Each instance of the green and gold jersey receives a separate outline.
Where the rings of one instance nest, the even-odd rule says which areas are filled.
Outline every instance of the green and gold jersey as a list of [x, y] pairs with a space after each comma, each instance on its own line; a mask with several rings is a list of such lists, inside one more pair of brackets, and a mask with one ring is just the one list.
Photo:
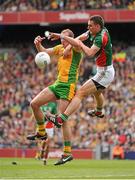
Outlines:
[[82, 57], [82, 53], [78, 52], [76, 52], [73, 48], [72, 51], [68, 56], [64, 58], [63, 55], [64, 49], [63, 45], [58, 45], [54, 47], [54, 56], [55, 54], [58, 58], [58, 76], [57, 80], [61, 82], [74, 83], [76, 83], [78, 79], [78, 72], [80, 64]]

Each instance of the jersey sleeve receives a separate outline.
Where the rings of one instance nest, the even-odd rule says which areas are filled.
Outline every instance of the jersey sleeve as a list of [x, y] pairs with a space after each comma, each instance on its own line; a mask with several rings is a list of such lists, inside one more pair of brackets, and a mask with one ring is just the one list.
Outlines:
[[55, 56], [59, 55], [60, 49], [61, 49], [61, 45], [58, 45], [54, 47], [53, 50], [54, 55], [57, 55]]
[[102, 47], [102, 38], [101, 34], [97, 36], [94, 40], [93, 45], [94, 45], [100, 48]]

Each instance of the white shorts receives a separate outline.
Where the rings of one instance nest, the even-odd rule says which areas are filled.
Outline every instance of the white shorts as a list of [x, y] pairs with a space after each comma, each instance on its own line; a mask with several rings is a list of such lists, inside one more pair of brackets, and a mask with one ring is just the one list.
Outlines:
[[53, 138], [54, 134], [54, 128], [46, 128], [46, 131], [49, 138]]
[[113, 65], [109, 65], [111, 66], [103, 67], [97, 67], [97, 71], [96, 75], [91, 78], [91, 79], [95, 81], [101, 85], [105, 87], [108, 87], [110, 85], [114, 78], [115, 73], [115, 69], [114, 71]]

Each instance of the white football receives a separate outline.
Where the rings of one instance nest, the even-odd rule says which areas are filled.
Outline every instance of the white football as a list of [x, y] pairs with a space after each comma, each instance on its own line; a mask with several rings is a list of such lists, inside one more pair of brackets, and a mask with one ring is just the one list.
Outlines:
[[48, 38], [50, 33], [48, 32], [50, 31], [45, 31], [44, 35], [45, 33], [45, 37], [47, 37]]
[[50, 63], [50, 56], [45, 52], [40, 52], [36, 54], [35, 58], [35, 62], [37, 66], [41, 69], [45, 68], [46, 65]]

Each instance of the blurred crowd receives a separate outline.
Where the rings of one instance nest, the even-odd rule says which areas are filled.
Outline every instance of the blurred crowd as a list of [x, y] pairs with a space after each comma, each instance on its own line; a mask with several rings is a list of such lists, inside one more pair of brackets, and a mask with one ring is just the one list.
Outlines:
[[[126, 46], [119, 46], [115, 45], [113, 49], [114, 65], [116, 72], [115, 80], [104, 94], [106, 98], [105, 101], [105, 118], [100, 119], [96, 118], [91, 118], [87, 113], [88, 109], [94, 108], [96, 105], [92, 96], [90, 96], [82, 102], [81, 108], [76, 113], [71, 116], [69, 121], [72, 131], [72, 148], [87, 148], [94, 149], [98, 144], [102, 144], [103, 146], [112, 145], [119, 143], [123, 146], [126, 151], [131, 150], [135, 151], [135, 105], [134, 101], [135, 97], [135, 88], [134, 84], [135, 74], [135, 57], [132, 57], [128, 54]], [[32, 118], [32, 113], [29, 104], [32, 98], [45, 87], [52, 83], [56, 78], [56, 63], [55, 59], [43, 70], [37, 68], [34, 61], [34, 57], [36, 53], [33, 45], [17, 44], [17, 47], [13, 46], [4, 52], [0, 52], [0, 75], [1, 79], [0, 84], [0, 148], [7, 147], [32, 147], [36, 145], [32, 142], [27, 141], [26, 136], [29, 134], [34, 132], [35, 128], [35, 122]], [[88, 57], [84, 57], [81, 67], [78, 87], [89, 78], [94, 75], [96, 71], [93, 59], [89, 59]], [[60, 148], [62, 145], [62, 139], [61, 130], [56, 128], [54, 137], [51, 146], [55, 148]], [[115, 55], [123, 51], [126, 52], [126, 56], [120, 56], [124, 60], [117, 59]]]
[[117, 9], [121, 8], [130, 9], [130, 10], [135, 9], [135, 0], [78, 0], [49, 0], [51, 1], [45, 0], [0, 0], [0, 11], [8, 12], [10, 11], [14, 12], [19, 11], [30, 11], [49, 10], [74, 10], [95, 9]]

